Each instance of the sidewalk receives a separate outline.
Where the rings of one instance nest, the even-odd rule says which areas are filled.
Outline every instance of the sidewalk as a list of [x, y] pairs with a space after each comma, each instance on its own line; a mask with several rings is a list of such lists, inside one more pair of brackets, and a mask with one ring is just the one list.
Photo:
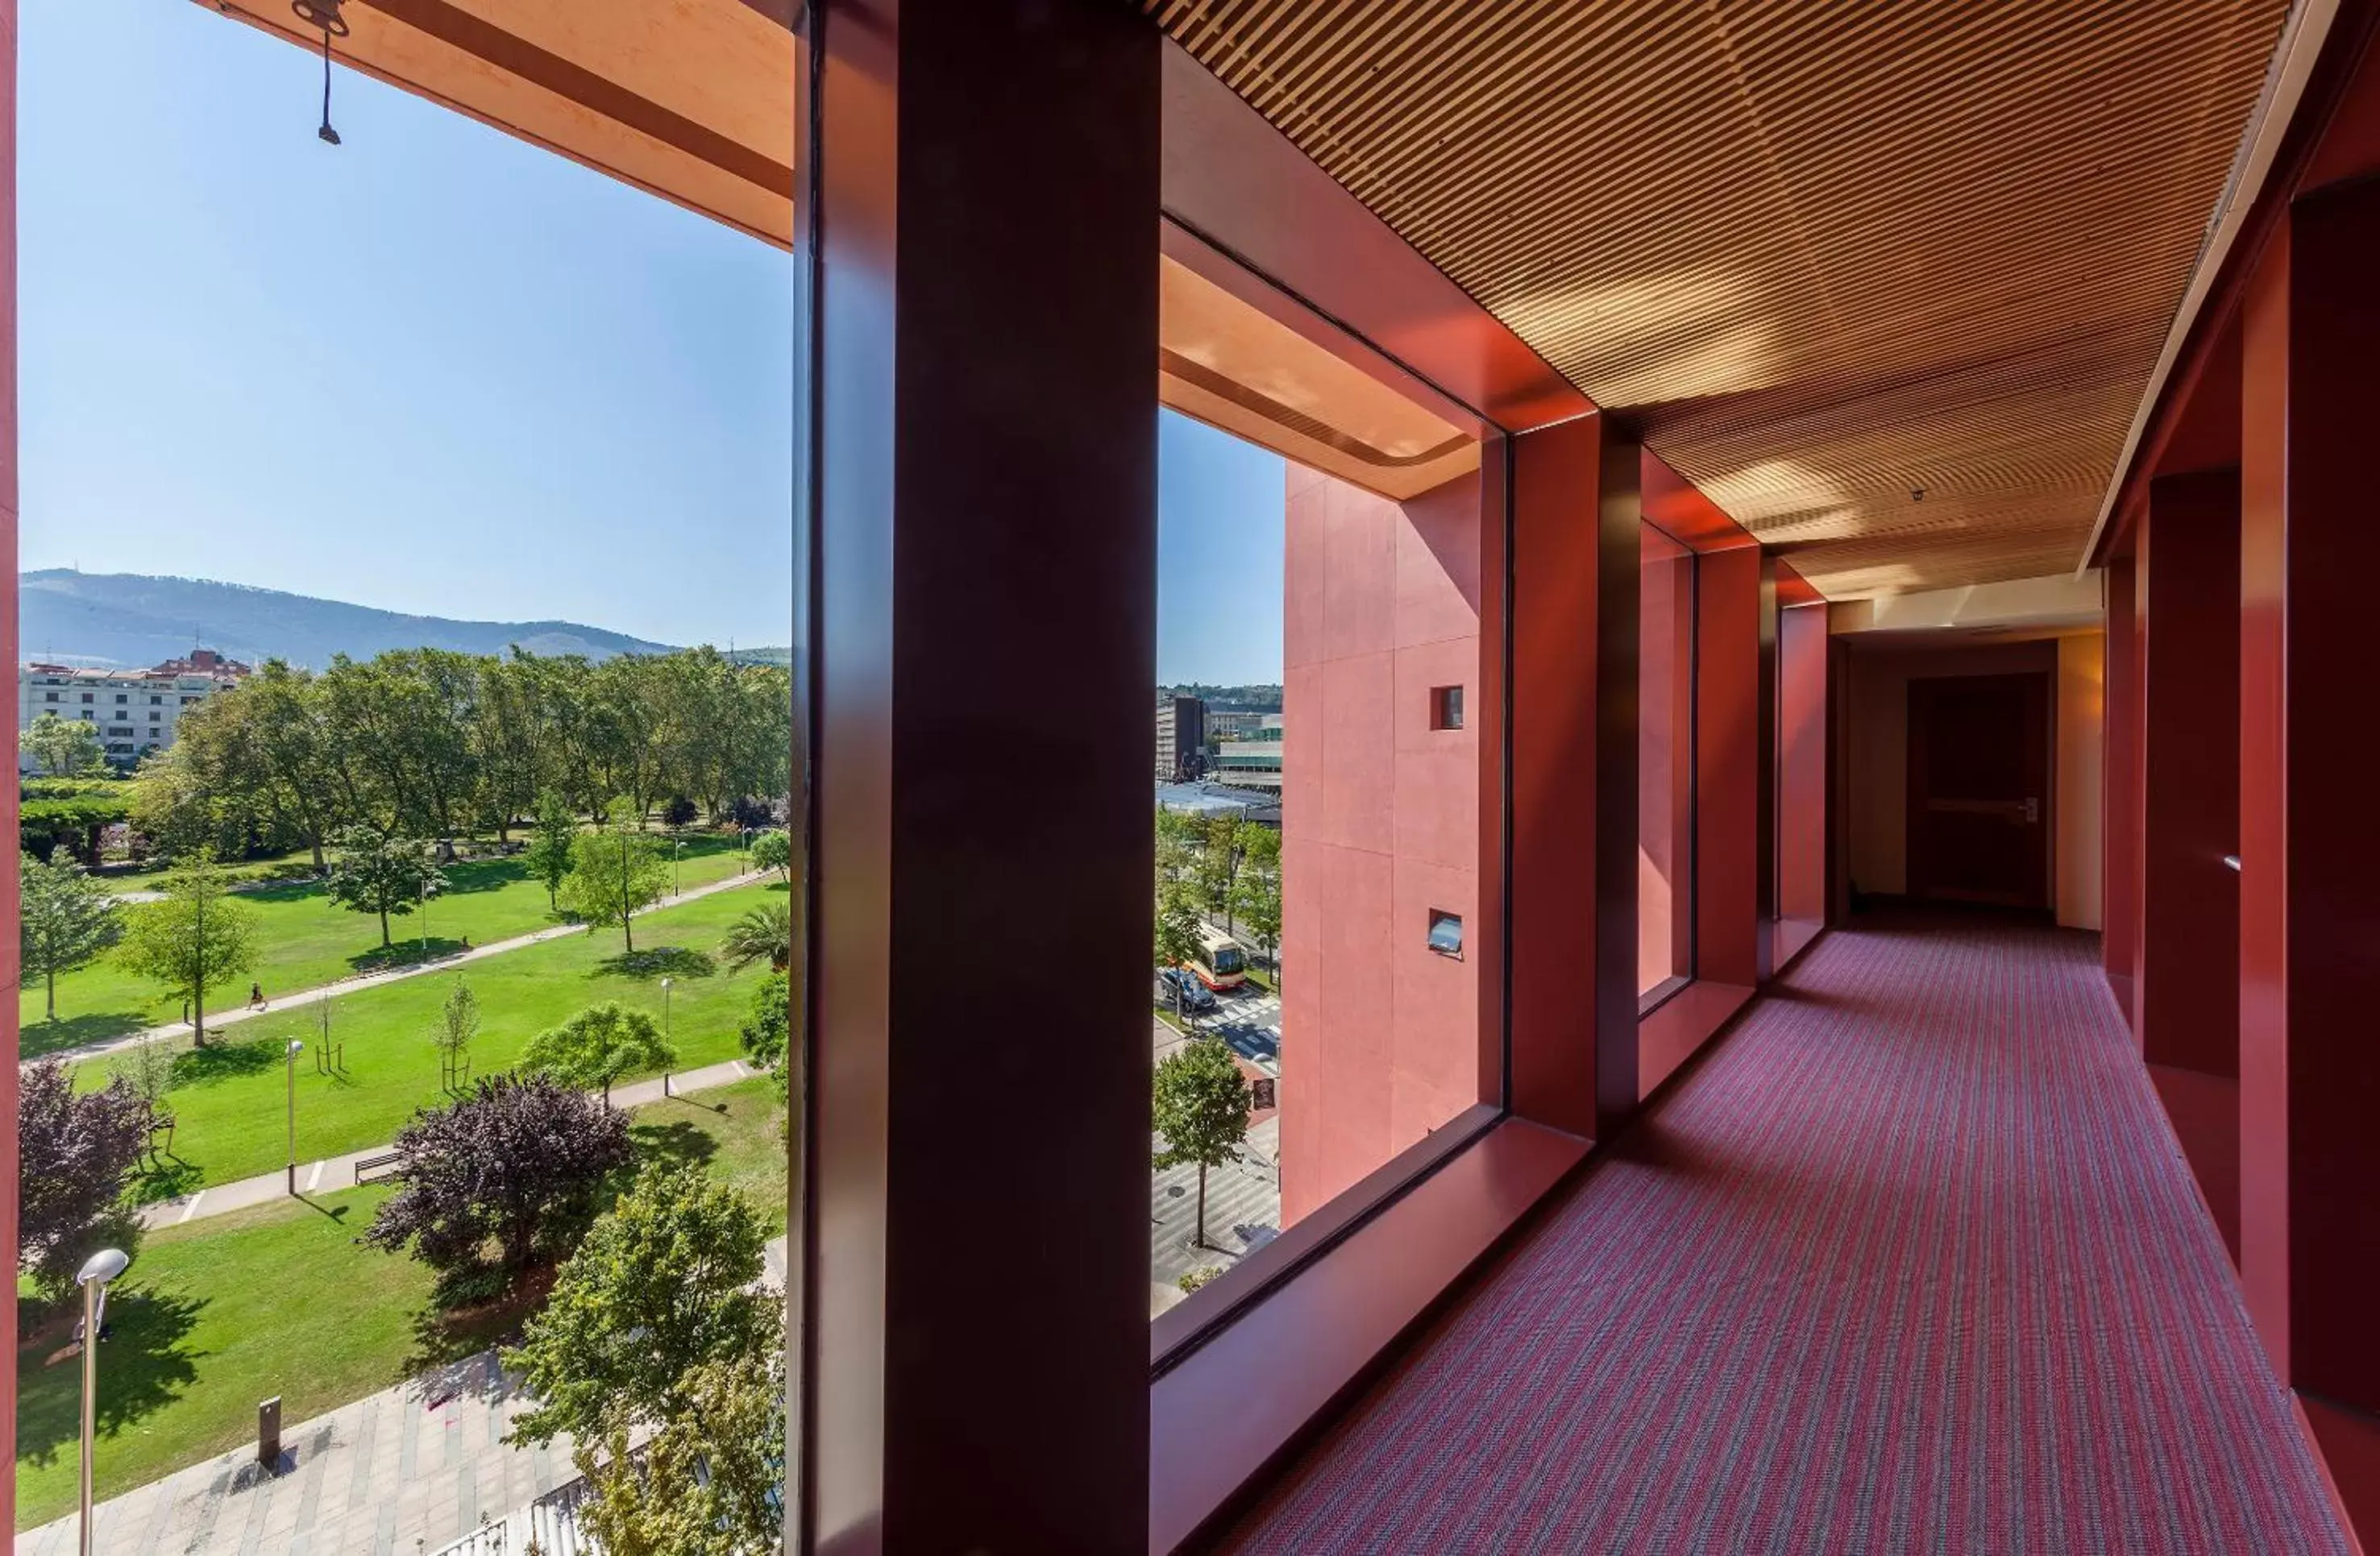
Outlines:
[[[483, 958], [519, 950], [562, 937], [588, 932], [586, 925], [576, 923], [553, 926], [446, 956], [334, 982], [266, 1001], [261, 1005], [234, 1008], [208, 1015], [208, 1030], [211, 1034], [246, 1020], [298, 1008], [425, 974], [446, 971]], [[22, 1061], [25, 1065], [55, 1059], [75, 1061], [121, 1051], [153, 1038], [188, 1036], [193, 1029], [187, 1021], [177, 1021]], [[660, 900], [636, 916], [642, 917], [763, 880], [774, 872], [766, 869], [751, 871]]]
[[[288, 1196], [288, 1175], [285, 1169], [201, 1189], [192, 1194], [143, 1206], [137, 1214], [145, 1229], [165, 1227], [281, 1200]], [[611, 1101], [622, 1110], [661, 1100], [665, 1095], [684, 1095], [731, 1084], [760, 1073], [742, 1060], [731, 1060], [691, 1070], [613, 1087]], [[393, 1144], [383, 1144], [298, 1166], [298, 1193], [327, 1192], [354, 1186], [357, 1162], [393, 1150]]]

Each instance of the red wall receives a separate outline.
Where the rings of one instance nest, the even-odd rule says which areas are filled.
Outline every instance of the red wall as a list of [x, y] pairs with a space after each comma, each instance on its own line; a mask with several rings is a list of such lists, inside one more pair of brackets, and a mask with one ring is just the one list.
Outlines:
[[[1479, 1083], [1479, 726], [1480, 480], [1474, 474], [1400, 504], [1293, 464], [1288, 476], [1284, 638], [1281, 1222], [1289, 1226], [1481, 1098]], [[1454, 961], [1427, 948], [1431, 911], [1459, 913], [1465, 921], [1465, 958]], [[1452, 684], [1466, 687], [1466, 728], [1431, 729], [1431, 690]]]

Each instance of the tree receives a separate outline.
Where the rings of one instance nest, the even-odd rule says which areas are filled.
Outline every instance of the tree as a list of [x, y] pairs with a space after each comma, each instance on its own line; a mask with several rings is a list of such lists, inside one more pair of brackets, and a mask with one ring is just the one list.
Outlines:
[[468, 1074], [469, 1046], [480, 1027], [481, 1016], [478, 1001], [467, 982], [458, 977], [455, 985], [442, 1003], [438, 1025], [432, 1035], [442, 1061], [442, 1084], [451, 1088], [459, 1085]]
[[789, 1100], [789, 1076], [786, 1064], [790, 1042], [790, 980], [783, 971], [770, 973], [756, 989], [747, 1019], [739, 1030], [739, 1043], [747, 1060], [771, 1076], [778, 1100], [783, 1104]]
[[575, 835], [571, 851], [571, 870], [564, 891], [565, 905], [592, 927], [622, 927], [625, 950], [634, 952], [632, 917], [665, 894], [670, 873], [657, 843], [641, 830], [641, 812], [625, 799], [615, 801], [603, 827]]
[[1204, 949], [1199, 933], [1200, 922], [1193, 883], [1176, 881], [1160, 886], [1155, 920], [1154, 955], [1157, 966], [1173, 966], [1196, 960]]
[[65, 719], [48, 711], [36, 716], [20, 739], [24, 749], [37, 757], [51, 775], [63, 776], [91, 772], [104, 764], [104, 753], [95, 727], [88, 721]]
[[773, 829], [758, 833], [752, 841], [749, 853], [752, 865], [762, 869], [774, 869], [780, 871], [790, 885], [792, 853], [790, 835], [784, 831]]
[[661, 815], [664, 824], [674, 829], [684, 828], [694, 822], [698, 815], [698, 808], [693, 800], [682, 794], [672, 796], [662, 806]]
[[668, 1419], [647, 1444], [640, 1461], [630, 1454], [625, 1432], [613, 1432], [601, 1460], [589, 1444], [580, 1444], [573, 1457], [594, 1494], [578, 1508], [577, 1517], [610, 1556], [776, 1556], [783, 1539], [785, 1458], [785, 1388], [781, 1357], [773, 1354], [700, 1365], [685, 1380], [688, 1408]]
[[1265, 827], [1245, 828], [1244, 860], [1234, 885], [1233, 897], [1238, 920], [1266, 946], [1269, 959], [1273, 963], [1276, 986], [1280, 979], [1278, 954], [1282, 915], [1281, 839], [1279, 831]]
[[153, 1035], [137, 1041], [125, 1051], [115, 1065], [116, 1074], [151, 1109], [153, 1113], [162, 1113], [164, 1097], [172, 1085], [176, 1058], [170, 1038]]
[[1240, 1161], [1248, 1125], [1250, 1089], [1228, 1047], [1218, 1039], [1193, 1040], [1157, 1065], [1153, 1085], [1152, 1124], [1167, 1144], [1152, 1155], [1153, 1167], [1160, 1170], [1194, 1162], [1199, 1169], [1195, 1246], [1206, 1247], [1205, 1219], [1208, 1169]]
[[559, 909], [559, 890], [572, 869], [572, 845], [577, 834], [577, 823], [561, 794], [550, 788], [540, 794], [533, 832], [523, 858], [531, 877], [548, 886], [550, 908]]
[[626, 1116], [547, 1077], [505, 1076], [483, 1077], [461, 1099], [443, 1108], [419, 1111], [397, 1137], [396, 1192], [382, 1203], [361, 1240], [393, 1253], [407, 1250], [439, 1273], [442, 1301], [504, 1290], [528, 1269], [572, 1247], [589, 1226], [603, 1183], [632, 1159]]
[[1206, 819], [1196, 870], [1201, 906], [1208, 916], [1224, 916], [1227, 931], [1236, 927], [1232, 921], [1237, 877], [1244, 858], [1244, 834], [1257, 829], [1245, 825], [1236, 811], [1211, 816]]
[[123, 925], [117, 901], [87, 874], [66, 846], [55, 848], [47, 865], [20, 855], [20, 961], [22, 974], [43, 979], [47, 1020], [56, 1020], [55, 983], [58, 974], [85, 966], [123, 939]]
[[447, 880], [438, 864], [436, 846], [428, 839], [382, 834], [368, 825], [343, 827], [332, 839], [335, 852], [327, 886], [332, 900], [354, 911], [378, 914], [384, 949], [391, 945], [390, 918], [410, 914], [417, 904], [443, 889]]
[[546, 1305], [528, 1321], [520, 1346], [504, 1353], [504, 1364], [521, 1372], [527, 1391], [542, 1402], [516, 1419], [510, 1441], [543, 1444], [564, 1431], [587, 1443], [640, 1425], [676, 1419], [688, 1410], [690, 1375], [703, 1365], [766, 1355], [781, 1337], [781, 1308], [751, 1288], [762, 1274], [766, 1225], [744, 1196], [693, 1163], [650, 1171], [590, 1228], [562, 1268]]
[[100, 1090], [77, 1094], [68, 1066], [55, 1058], [27, 1067], [19, 1076], [18, 1124], [19, 1154], [18, 1231], [20, 1270], [30, 1273], [45, 1297], [64, 1296], [84, 1259], [109, 1241], [123, 1242], [137, 1232], [138, 1221], [120, 1210], [123, 1194], [147, 1141], [152, 1115], [147, 1103], [119, 1078]]
[[610, 1087], [618, 1079], [639, 1071], [667, 1068], [674, 1064], [676, 1054], [650, 1013], [611, 1002], [583, 1009], [560, 1027], [535, 1036], [523, 1055], [523, 1067], [584, 1090], [600, 1088], [607, 1107]]
[[720, 947], [731, 972], [766, 959], [772, 969], [782, 974], [789, 965], [792, 943], [792, 920], [789, 902], [771, 899], [748, 910], [732, 925]]
[[162, 900], [134, 909], [117, 958], [130, 972], [159, 983], [167, 994], [188, 1001], [196, 1044], [205, 1046], [204, 1015], [207, 993], [249, 973], [257, 959], [257, 932], [253, 912], [226, 897], [222, 871], [203, 851], [167, 876]]

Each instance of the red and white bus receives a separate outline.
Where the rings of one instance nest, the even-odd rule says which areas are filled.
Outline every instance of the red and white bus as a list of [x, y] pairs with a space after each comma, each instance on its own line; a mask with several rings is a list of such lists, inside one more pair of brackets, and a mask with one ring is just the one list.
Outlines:
[[1230, 937], [1203, 924], [1198, 931], [1202, 949], [1199, 956], [1185, 965], [1208, 989], [1219, 991], [1239, 988], [1246, 979], [1246, 961], [1244, 952]]

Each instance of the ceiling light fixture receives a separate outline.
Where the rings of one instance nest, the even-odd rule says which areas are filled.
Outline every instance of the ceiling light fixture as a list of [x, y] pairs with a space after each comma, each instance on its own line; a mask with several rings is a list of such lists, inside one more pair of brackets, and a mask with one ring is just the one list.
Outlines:
[[341, 144], [341, 138], [329, 121], [332, 76], [332, 42], [334, 37], [345, 38], [350, 35], [350, 28], [339, 11], [343, 0], [292, 0], [292, 12], [305, 24], [322, 29], [323, 58], [323, 90], [322, 121], [318, 129], [318, 138], [333, 147]]

